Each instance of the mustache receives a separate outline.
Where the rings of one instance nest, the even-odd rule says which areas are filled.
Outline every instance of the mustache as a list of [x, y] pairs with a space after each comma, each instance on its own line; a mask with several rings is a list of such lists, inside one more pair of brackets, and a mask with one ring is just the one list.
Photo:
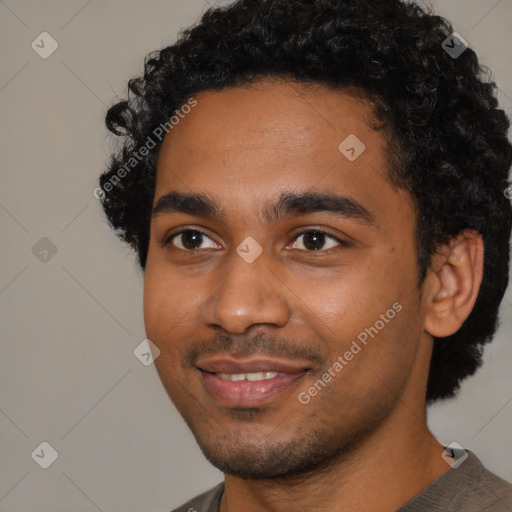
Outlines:
[[325, 360], [320, 351], [311, 345], [303, 342], [291, 342], [282, 337], [275, 337], [260, 332], [253, 335], [244, 337], [235, 337], [224, 334], [219, 334], [210, 340], [192, 345], [187, 347], [183, 359], [183, 366], [195, 367], [199, 358], [205, 356], [224, 355], [228, 355], [235, 358], [244, 356], [259, 355], [288, 359], [308, 360], [319, 366], [325, 365]]

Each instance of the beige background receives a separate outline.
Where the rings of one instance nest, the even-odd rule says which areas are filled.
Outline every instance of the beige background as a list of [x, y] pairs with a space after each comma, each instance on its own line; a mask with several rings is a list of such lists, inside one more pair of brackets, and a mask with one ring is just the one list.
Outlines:
[[[204, 460], [191, 435], [164, 393], [153, 366], [143, 366], [132, 352], [145, 337], [142, 314], [142, 280], [134, 256], [110, 233], [93, 190], [112, 146], [103, 121], [107, 106], [125, 93], [128, 79], [141, 72], [145, 54], [172, 42], [178, 30], [194, 22], [209, 5], [202, 0], [90, 0], [48, 0], [0, 0], [0, 28], [1, 46], [0, 111], [2, 130], [2, 183], [0, 190], [1, 261], [0, 292], [2, 351], [0, 374], [0, 510], [7, 512], [167, 511], [220, 481], [222, 475]], [[510, 286], [501, 311], [502, 325], [492, 346], [487, 347], [484, 368], [463, 386], [460, 397], [430, 410], [430, 425], [443, 443], [455, 441], [476, 452], [489, 468], [512, 481], [512, 383], [510, 375], [512, 356], [512, 294]], [[512, 115], [512, 70], [510, 65], [512, 0], [440, 0], [439, 11], [451, 18], [456, 28], [494, 71], [503, 107]], [[58, 459], [46, 470], [37, 466], [30, 454], [45, 440], [58, 451]], [[44, 60], [31, 47], [31, 42], [45, 30], [59, 43], [57, 51]], [[42, 237], [48, 237], [58, 250], [45, 264], [31, 250]]]

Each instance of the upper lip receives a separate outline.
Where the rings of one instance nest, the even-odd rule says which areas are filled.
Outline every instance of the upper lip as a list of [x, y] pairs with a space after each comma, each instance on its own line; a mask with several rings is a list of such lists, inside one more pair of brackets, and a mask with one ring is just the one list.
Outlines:
[[306, 371], [310, 369], [307, 364], [299, 362], [292, 361], [258, 357], [236, 359], [224, 356], [220, 356], [207, 359], [199, 360], [196, 365], [201, 370], [211, 373], [240, 374], [245, 373], [271, 372], [286, 373], [298, 373]]

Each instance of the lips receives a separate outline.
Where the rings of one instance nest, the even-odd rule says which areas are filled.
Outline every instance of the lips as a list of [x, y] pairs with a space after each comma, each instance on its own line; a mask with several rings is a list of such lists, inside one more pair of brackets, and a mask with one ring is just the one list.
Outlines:
[[215, 358], [200, 360], [196, 365], [199, 369], [211, 373], [237, 374], [248, 373], [265, 372], [292, 373], [299, 372], [310, 369], [307, 363], [302, 364], [274, 359], [265, 358], [235, 359], [223, 357], [224, 358]]
[[236, 359], [219, 357], [199, 361], [196, 366], [200, 371], [204, 388], [209, 395], [219, 404], [229, 407], [251, 407], [260, 406], [295, 386], [297, 382], [305, 376], [310, 368], [307, 363], [264, 358]]

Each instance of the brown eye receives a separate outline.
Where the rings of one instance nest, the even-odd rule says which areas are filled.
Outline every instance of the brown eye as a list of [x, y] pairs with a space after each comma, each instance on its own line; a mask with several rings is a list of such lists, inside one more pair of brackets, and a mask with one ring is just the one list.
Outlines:
[[[300, 234], [295, 240], [293, 248], [308, 251], [316, 251], [330, 249], [338, 245], [342, 245], [346, 246], [346, 244], [332, 235], [319, 230], [311, 230]], [[302, 239], [302, 241], [298, 241]]]
[[[217, 244], [203, 232], [196, 230], [185, 230], [174, 234], [167, 240], [166, 245], [170, 244], [179, 249], [192, 251], [195, 250], [207, 248], [218, 248]], [[210, 245], [202, 248], [201, 245], [209, 240]]]

